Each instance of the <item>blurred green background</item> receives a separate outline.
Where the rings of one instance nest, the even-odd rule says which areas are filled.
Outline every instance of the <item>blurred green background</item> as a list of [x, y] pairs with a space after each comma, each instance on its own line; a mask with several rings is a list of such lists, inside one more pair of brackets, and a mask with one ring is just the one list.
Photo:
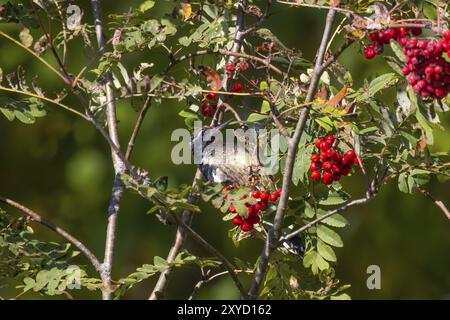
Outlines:
[[[10, 122], [0, 116], [0, 194], [21, 202], [68, 230], [91, 247], [100, 258], [103, 254], [106, 215], [113, 175], [108, 147], [93, 127], [53, 106], [48, 106], [49, 114], [32, 125]], [[375, 200], [345, 213], [351, 224], [341, 232], [346, 247], [337, 250], [338, 256], [337, 275], [343, 282], [353, 285], [348, 293], [355, 299], [450, 299], [450, 222], [431, 202], [420, 195], [411, 196], [399, 192], [395, 182], [385, 186]], [[152, 263], [155, 255], [165, 257], [173, 240], [175, 227], [161, 225], [155, 217], [146, 215], [149, 204], [138, 196], [127, 192], [121, 206], [114, 269], [114, 279], [125, 276], [144, 263]], [[137, 142], [133, 162], [149, 171], [151, 178], [167, 175], [171, 185], [190, 184], [196, 167], [184, 165], [174, 166], [169, 157], [174, 143], [170, 141], [171, 131], [185, 125], [177, 114], [187, 104], [164, 101], [150, 109]], [[291, 9], [285, 6], [274, 6], [274, 14], [265, 24], [288, 46], [300, 49], [308, 59], [312, 59], [322, 33], [324, 12], [310, 9]], [[252, 239], [235, 248], [226, 235], [229, 224], [222, 222], [220, 214], [208, 205], [203, 205], [203, 211], [195, 217], [194, 228], [229, 257], [236, 256], [254, 261], [261, 249], [261, 241]], [[63, 88], [62, 84], [27, 53], [1, 37], [0, 46], [2, 57], [0, 65], [4, 75], [12, 72], [20, 65], [24, 67], [30, 77], [35, 75], [49, 94]], [[366, 78], [390, 69], [379, 56], [372, 61], [365, 60], [361, 54], [359, 45], [355, 45], [340, 59], [351, 71], [358, 85]], [[199, 278], [198, 270], [188, 268], [176, 271], [169, 286], [168, 297], [185, 299]], [[222, 278], [205, 286], [197, 297], [203, 299], [239, 298], [230, 279]], [[124, 141], [129, 138], [136, 115], [130, 106], [130, 101], [122, 101], [118, 107], [120, 132]], [[143, 52], [125, 57], [126, 65], [134, 68], [141, 62], [157, 61], [155, 70], [164, 68], [167, 62], [164, 53]], [[75, 72], [91, 58], [92, 52], [78, 41], [71, 44], [69, 54], [70, 68]], [[368, 290], [366, 286], [366, 268], [373, 264], [380, 266], [382, 277], [382, 290]], [[111, 12], [126, 12], [130, 6], [137, 6], [141, 1], [102, 1], [105, 18]], [[355, 197], [364, 193], [365, 181], [357, 174], [343, 182], [344, 188]], [[133, 288], [125, 297], [131, 299], [146, 298], [150, 293], [156, 277]], [[447, 152], [450, 148], [450, 131], [436, 128], [436, 140], [432, 149]], [[449, 204], [449, 183], [441, 184], [434, 181], [428, 187], [433, 195]], [[61, 241], [59, 237], [36, 225], [37, 235], [43, 239]], [[93, 21], [89, 1], [77, 1], [84, 9], [83, 21]], [[100, 293], [73, 292], [74, 298], [99, 299]], [[20, 29], [12, 25], [2, 25], [0, 29], [17, 37]], [[0, 285], [0, 296], [13, 297], [13, 289]], [[194, 243], [187, 241], [187, 248], [194, 253], [206, 254]], [[443, 127], [450, 128], [450, 113], [441, 118]], [[23, 298], [38, 299], [43, 297], [28, 292]], [[67, 104], [78, 107], [76, 100], [68, 99]], [[87, 264], [83, 258], [78, 258], [79, 264]], [[2, 206], [10, 212], [15, 210]], [[172, 7], [170, 2], [163, 4]]]

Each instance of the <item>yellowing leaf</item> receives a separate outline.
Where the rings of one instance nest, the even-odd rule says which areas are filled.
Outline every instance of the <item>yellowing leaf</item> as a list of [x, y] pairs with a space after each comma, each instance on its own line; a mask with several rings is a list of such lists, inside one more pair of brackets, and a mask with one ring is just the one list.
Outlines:
[[181, 7], [180, 14], [184, 17], [184, 21], [186, 21], [191, 17], [192, 13], [192, 6], [190, 4], [186, 3], [181, 3]]

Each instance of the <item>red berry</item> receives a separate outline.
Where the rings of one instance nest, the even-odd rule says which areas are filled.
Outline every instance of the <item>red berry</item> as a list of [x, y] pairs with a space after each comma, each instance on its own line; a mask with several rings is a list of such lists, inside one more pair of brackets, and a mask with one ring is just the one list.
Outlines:
[[259, 199], [261, 194], [260, 191], [255, 191], [252, 193], [252, 197], [255, 199]]
[[244, 232], [248, 232], [252, 230], [253, 230], [254, 227], [253, 224], [246, 222], [244, 222], [241, 226], [241, 230]]
[[350, 158], [354, 158], [352, 159], [356, 158], [356, 152], [352, 149], [351, 149], [347, 151], [344, 156], [346, 156]]
[[327, 157], [330, 159], [334, 159], [336, 155], [336, 152], [331, 148], [327, 150], [326, 153]]
[[327, 135], [325, 139], [328, 144], [331, 145], [334, 143], [335, 139], [336, 138], [332, 135]]
[[244, 87], [244, 85], [238, 82], [236, 82], [233, 86], [230, 91], [233, 92], [240, 92]]
[[272, 203], [273, 202], [277, 201], [278, 197], [279, 196], [275, 193], [273, 193], [269, 195], [269, 199]]
[[253, 224], [252, 225], [256, 224], [260, 222], [260, 217], [256, 214], [253, 215], [248, 217], [245, 222], [249, 224]]
[[254, 212], [257, 213], [262, 209], [262, 205], [258, 202], [254, 205]]
[[243, 223], [243, 219], [242, 217], [238, 215], [239, 216], [234, 217], [232, 221], [234, 225], [242, 225]]
[[323, 174], [322, 178], [322, 182], [326, 185], [328, 185], [332, 183], [334, 179], [334, 177], [332, 173], [328, 171], [325, 171]]
[[320, 180], [321, 176], [320, 172], [318, 171], [313, 171], [311, 174], [311, 179], [315, 181], [316, 181]]
[[411, 33], [416, 36], [420, 36], [422, 33], [422, 29], [419, 27], [414, 27], [416, 28], [411, 28]]
[[253, 206], [248, 206], [247, 209], [248, 215], [251, 215], [255, 213], [254, 210]]
[[317, 163], [311, 163], [310, 168], [309, 166], [310, 171], [318, 171], [319, 169], [319, 164]]
[[239, 70], [244, 71], [246, 71], [249, 67], [249, 63], [247, 61], [244, 61], [240, 62], [238, 66], [239, 68]]
[[320, 157], [319, 154], [315, 153], [313, 155], [312, 153], [311, 160], [312, 162], [316, 163], [320, 161]]
[[283, 189], [279, 188], [274, 192], [279, 196], [280, 196], [282, 192], [282, 190]]
[[325, 141], [324, 140], [320, 138], [316, 140], [315, 144], [316, 148], [320, 148], [321, 143]]
[[374, 48], [370, 47], [366, 48], [364, 52], [364, 56], [368, 59], [372, 59], [376, 56], [376, 52]]
[[262, 193], [261, 191], [260, 198], [262, 202], [266, 202], [267, 201], [269, 197], [269, 193], [265, 191], [263, 191]]
[[211, 92], [207, 94], [207, 99], [211, 100], [215, 100], [216, 98], [216, 93], [212, 92]]
[[225, 70], [228, 72], [234, 72], [236, 69], [236, 65], [233, 63], [227, 63], [225, 66]]
[[341, 175], [347, 176], [348, 175], [350, 171], [349, 167], [345, 166], [341, 168]]
[[402, 70], [403, 75], [405, 75], [405, 76], [409, 74], [410, 72], [411, 74], [411, 69], [407, 66], [405, 67], [403, 67]]
[[370, 33], [369, 36], [370, 40], [374, 42], [378, 41], [379, 39], [379, 33], [377, 32], [372, 32], [374, 33]]
[[231, 203], [229, 207], [229, 211], [232, 213], [237, 213], [236, 209], [235, 208], [233, 203]]
[[335, 174], [339, 174], [341, 171], [340, 167], [338, 165], [334, 164], [333, 164], [331, 169]]
[[322, 141], [319, 147], [321, 151], [327, 151], [330, 147], [328, 143], [329, 142], [323, 141]]
[[326, 171], [327, 171], [331, 170], [332, 166], [332, 163], [330, 161], [326, 161], [322, 163], [322, 169]]

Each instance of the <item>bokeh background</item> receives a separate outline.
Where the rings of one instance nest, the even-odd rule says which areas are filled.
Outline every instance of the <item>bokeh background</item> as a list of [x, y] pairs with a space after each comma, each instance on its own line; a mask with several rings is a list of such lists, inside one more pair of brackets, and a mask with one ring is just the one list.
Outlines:
[[[103, 254], [106, 215], [113, 175], [108, 147], [92, 126], [52, 106], [48, 106], [49, 114], [32, 125], [10, 122], [0, 115], [0, 194], [19, 201], [39, 212], [46, 218], [62, 226], [87, 243], [100, 258]], [[346, 212], [351, 225], [340, 231], [346, 247], [337, 250], [338, 257], [337, 274], [344, 284], [349, 282], [352, 286], [348, 293], [355, 299], [450, 299], [450, 222], [430, 201], [420, 195], [407, 195], [399, 192], [395, 180], [383, 188], [374, 201]], [[127, 191], [121, 206], [114, 266], [114, 279], [125, 276], [144, 263], [152, 263], [155, 255], [165, 257], [173, 240], [176, 227], [161, 225], [155, 217], [146, 215], [149, 205], [146, 201]], [[176, 115], [187, 105], [168, 101], [151, 107], [142, 129], [133, 158], [134, 163], [148, 170], [151, 177], [169, 176], [170, 185], [190, 184], [196, 167], [185, 165], [175, 166], [169, 158], [174, 143], [169, 140], [172, 130], [185, 126], [183, 120]], [[307, 58], [312, 59], [322, 33], [324, 12], [312, 9], [291, 9], [285, 6], [274, 6], [274, 14], [266, 24], [286, 45], [302, 50]], [[260, 240], [248, 240], [236, 249], [226, 235], [229, 224], [223, 223], [220, 214], [208, 205], [202, 205], [203, 211], [195, 217], [194, 228], [229, 257], [237, 256], [254, 262], [261, 247]], [[2, 74], [8, 74], [20, 65], [26, 69], [29, 76], [37, 75], [47, 92], [56, 92], [64, 86], [29, 55], [1, 37], [0, 45]], [[340, 59], [351, 71], [357, 85], [365, 79], [390, 69], [379, 56], [372, 61], [364, 60], [359, 45], [355, 45]], [[199, 270], [187, 268], [176, 271], [169, 287], [168, 297], [186, 299], [199, 277]], [[230, 279], [222, 278], [205, 286], [196, 297], [203, 299], [239, 298]], [[118, 104], [120, 134], [124, 141], [129, 138], [136, 115], [127, 100]], [[141, 62], [156, 61], [155, 70], [164, 68], [167, 62], [164, 52], [142, 52], [125, 57], [126, 66], [135, 67]], [[450, 148], [450, 132], [443, 127], [450, 128], [450, 112], [441, 117], [442, 129], [436, 127], [433, 150], [448, 152]], [[69, 65], [74, 72], [93, 56], [91, 50], [77, 41], [70, 46]], [[366, 286], [366, 268], [373, 264], [379, 265], [382, 273], [382, 290], [368, 290]], [[140, 1], [102, 1], [105, 18], [111, 12], [126, 12], [130, 6], [138, 6]], [[365, 181], [357, 174], [343, 182], [345, 190], [356, 197], [364, 193]], [[139, 299], [149, 296], [156, 277], [135, 287], [125, 296], [129, 299]], [[449, 183], [439, 184], [434, 179], [428, 188], [433, 195], [449, 204]], [[35, 231], [41, 239], [61, 241], [59, 237], [36, 224]], [[84, 10], [83, 21], [93, 21], [89, 1], [76, 1]], [[171, 1], [158, 4], [155, 15], [170, 13]], [[0, 25], [0, 29], [16, 37], [21, 30], [13, 25]], [[95, 299], [100, 297], [99, 293], [73, 292], [75, 298]], [[13, 287], [0, 285], [0, 296], [9, 297], [14, 295]], [[195, 243], [188, 241], [187, 246], [193, 253], [206, 254]], [[28, 293], [21, 298], [38, 299], [44, 298], [34, 293]], [[77, 101], [69, 98], [66, 103], [77, 107]], [[79, 264], [88, 264], [82, 258], [78, 258]], [[15, 210], [2, 206], [10, 212]]]

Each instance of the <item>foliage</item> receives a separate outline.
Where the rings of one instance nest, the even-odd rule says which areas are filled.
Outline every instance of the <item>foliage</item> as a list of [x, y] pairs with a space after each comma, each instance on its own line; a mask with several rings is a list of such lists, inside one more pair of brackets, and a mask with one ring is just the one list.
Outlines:
[[[21, 48], [62, 80], [61, 88], [52, 88], [53, 98], [41, 88], [40, 79], [21, 67], [1, 79], [0, 111], [9, 120], [30, 124], [47, 114], [46, 110], [58, 106], [83, 118], [105, 135], [104, 126], [112, 127], [107, 110], [112, 90], [117, 101], [128, 101], [131, 108], [123, 111], [145, 117], [149, 104], [162, 105], [167, 98], [177, 101], [187, 128], [192, 129], [195, 120], [217, 124], [215, 119], [229, 116], [244, 128], [285, 129], [281, 150], [277, 154], [281, 170], [273, 179], [275, 185], [281, 185], [286, 177], [291, 176], [286, 206], [272, 204], [267, 207], [257, 228], [250, 232], [241, 231], [238, 227], [230, 228], [228, 235], [235, 245], [254, 237], [266, 243], [279, 233], [257, 296], [270, 299], [348, 299], [347, 285], [342, 285], [336, 276], [337, 250], [343, 250], [344, 244], [339, 231], [349, 224], [341, 212], [356, 198], [345, 191], [337, 178], [329, 187], [316, 183], [308, 176], [315, 139], [329, 133], [339, 137], [338, 148], [342, 150], [354, 149], [358, 157], [359, 168], [351, 173], [364, 176], [370, 182], [363, 201], [371, 200], [387, 182], [396, 178], [400, 192], [411, 194], [419, 193], [433, 177], [445, 182], [450, 177], [448, 153], [431, 151], [436, 130], [442, 130], [439, 117], [449, 109], [450, 95], [441, 99], [422, 97], [414, 92], [401, 71], [406, 57], [399, 44], [392, 42], [383, 57], [393, 72], [372, 75], [360, 86], [353, 81], [351, 72], [337, 59], [340, 53], [355, 42], [363, 45], [371, 31], [388, 29], [396, 22], [402, 27], [405, 21], [426, 19], [427, 23], [421, 26], [430, 37], [441, 37], [448, 28], [449, 8], [430, 1], [387, 1], [392, 13], [382, 4], [369, 0], [347, 1], [283, 1], [294, 6], [332, 9], [338, 6], [348, 17], [337, 28], [326, 47], [325, 63], [330, 62], [322, 72], [298, 50], [289, 48], [262, 24], [271, 16], [270, 1], [230, 1], [145, 1], [128, 12], [109, 15], [106, 26], [109, 39], [101, 50], [97, 50], [93, 23], [84, 21], [74, 28], [66, 28], [67, 1], [37, 1], [27, 4], [10, 1], [0, 6], [0, 23], [15, 23], [22, 31], [13, 37], [1, 31], [2, 39]], [[90, 290], [112, 291], [118, 299], [138, 283], [175, 267], [194, 265], [204, 272], [226, 267], [222, 257], [203, 258], [182, 251], [171, 261], [155, 256], [152, 264], [144, 264], [131, 274], [112, 283], [112, 288], [105, 288], [104, 279], [90, 278], [84, 269], [69, 269], [71, 260], [79, 254], [68, 244], [47, 243], [32, 239], [33, 232], [27, 219], [17, 219], [0, 212], [0, 277], [16, 279], [19, 289], [53, 295], [65, 293], [77, 271], [81, 286]], [[114, 158], [120, 158], [125, 167], [118, 183], [153, 203], [148, 213], [163, 214], [176, 224], [188, 212], [199, 212], [198, 199], [212, 204], [223, 215], [233, 203], [237, 213], [224, 215], [223, 220], [232, 220], [237, 215], [248, 218], [246, 195], [255, 190], [254, 186], [243, 186], [224, 197], [222, 193], [223, 185], [202, 184], [194, 180], [194, 187], [182, 185], [168, 187], [167, 179], [154, 179], [122, 155], [109, 131], [109, 141]], [[69, 43], [86, 46], [92, 54], [91, 60], [82, 62], [82, 70], [67, 70], [65, 63]], [[300, 236], [306, 247], [303, 255], [294, 254], [281, 245], [287, 235], [305, 226]], [[258, 262], [236, 261], [230, 266], [251, 280]], [[132, 66], [128, 65], [128, 57], [143, 51], [149, 59]], [[78, 98], [81, 103], [75, 107], [68, 106], [68, 96]], [[45, 29], [44, 17], [59, 28], [49, 31]], [[275, 230], [274, 218], [281, 212], [281, 230]], [[204, 112], [206, 103], [218, 110], [216, 115]], [[293, 149], [292, 142], [300, 123], [303, 127]], [[51, 53], [59, 64], [56, 68], [46, 60]], [[165, 64], [158, 64], [154, 57], [164, 55]], [[387, 104], [389, 95], [396, 97], [394, 104]], [[441, 18], [436, 16], [439, 9], [446, 10]], [[133, 137], [128, 146], [131, 153], [135, 141]], [[137, 122], [135, 129], [139, 131], [141, 123]], [[335, 209], [335, 214], [324, 217]]]

